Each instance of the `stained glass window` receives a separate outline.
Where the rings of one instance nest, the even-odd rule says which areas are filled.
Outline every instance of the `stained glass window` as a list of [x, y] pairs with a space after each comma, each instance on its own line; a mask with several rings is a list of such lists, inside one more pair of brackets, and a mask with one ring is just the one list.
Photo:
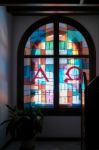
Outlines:
[[[83, 99], [84, 95], [84, 88], [83, 83], [84, 85], [82, 78], [83, 72], [85, 72], [87, 77], [87, 82], [89, 82], [89, 58], [88, 53], [89, 55], [89, 49], [86, 41], [84, 37], [80, 31], [79, 31], [74, 27], [70, 25], [62, 23], [59, 23], [59, 52], [60, 56], [59, 61], [59, 102], [60, 106], [64, 106], [64, 105], [68, 107], [77, 107], [81, 106], [81, 99]], [[70, 58], [68, 57], [71, 56]], [[88, 56], [87, 58], [85, 57]], [[61, 57], [62, 55], [62, 59]]]
[[88, 55], [89, 53], [88, 47], [85, 39], [81, 33], [75, 28], [67, 24], [59, 23], [59, 51], [60, 55]]
[[[90, 67], [92, 58], [90, 57], [89, 52], [90, 52], [86, 34], [87, 36], [87, 32], [83, 33], [79, 30], [78, 25], [76, 29], [76, 24], [71, 21], [66, 23], [66, 19], [57, 18], [56, 21], [52, 18], [53, 19], [46, 24], [39, 22], [42, 25], [36, 27], [32, 29], [30, 34], [30, 28], [27, 38], [26, 43], [24, 43], [24, 54], [24, 58], [22, 61], [20, 56], [20, 61], [23, 63], [18, 65], [22, 68], [19, 69], [21, 78], [18, 75], [20, 83], [23, 85], [21, 90], [19, 83], [19, 90], [20, 96], [19, 98], [23, 96], [23, 100], [22, 107], [24, 106], [25, 108], [38, 107], [42, 108], [42, 110], [59, 110], [64, 110], [64, 113], [68, 109], [72, 108], [81, 110], [81, 100], [85, 101], [84, 100], [84, 91], [85, 87], [83, 77], [83, 72], [85, 72], [87, 79], [87, 84], [90, 80], [90, 75], [92, 71], [94, 65], [92, 65], [92, 68]], [[23, 42], [25, 41], [23, 38]], [[24, 70], [23, 68], [24, 65]]]
[[31, 34], [31, 36], [29, 37], [25, 47], [25, 52], [24, 50], [25, 55], [52, 55], [53, 53], [53, 37], [54, 39], [53, 30], [53, 23], [52, 23], [42, 26]]
[[[55, 81], [54, 74], [54, 50], [54, 25], [55, 24], [51, 23], [42, 26], [33, 32], [29, 38], [28, 39], [26, 43], [24, 54], [26, 56], [31, 56], [34, 58], [24, 58], [24, 107], [41, 107], [46, 108], [44, 107], [53, 108], [54, 106], [54, 89], [56, 85], [54, 85], [54, 79]], [[89, 53], [88, 47], [85, 39], [83, 36], [77, 29], [70, 25], [62, 23], [59, 23], [59, 50], [57, 50], [57, 52], [59, 51], [59, 81], [56, 83], [59, 84], [59, 100], [56, 100], [59, 102], [60, 108], [61, 106], [72, 107], [79, 107], [81, 104], [81, 95], [82, 81], [81, 77], [83, 71], [86, 72], [87, 77], [87, 81], [89, 81], [89, 58], [84, 58], [83, 55], [88, 55]], [[33, 57], [38, 55], [38, 58]], [[82, 58], [78, 58], [80, 57], [82, 54]], [[48, 57], [52, 55], [52, 58]], [[77, 56], [79, 57], [77, 58], [74, 57]], [[41, 56], [45, 56], [45, 57], [41, 57]], [[48, 58], [46, 58], [47, 55]]]
[[35, 106], [38, 107], [53, 107], [53, 98], [54, 93], [53, 92], [54, 84], [53, 67], [54, 69], [53, 62], [53, 58], [25, 58], [24, 61], [24, 106], [27, 107]]
[[[59, 63], [60, 61], [59, 65], [60, 63], [59, 70], [59, 94], [60, 92], [59, 97], [59, 104], [62, 105], [60, 106], [65, 105], [69, 107], [78, 107], [81, 103], [82, 84], [82, 73], [83, 71], [86, 72], [88, 81], [89, 79], [89, 59], [87, 58], [60, 58]], [[84, 91], [84, 88], [83, 89]]]

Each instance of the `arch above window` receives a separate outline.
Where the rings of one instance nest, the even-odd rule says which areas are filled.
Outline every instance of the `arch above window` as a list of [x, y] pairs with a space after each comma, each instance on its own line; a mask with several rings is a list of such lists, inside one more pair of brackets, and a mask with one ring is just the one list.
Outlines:
[[27, 30], [23, 36], [19, 45], [18, 54], [18, 76], [17, 80], [18, 90], [18, 106], [22, 108], [23, 106], [28, 108], [33, 107], [39, 107], [47, 114], [70, 114], [74, 115], [80, 114], [81, 110], [81, 102], [84, 98], [84, 85], [83, 80], [82, 73], [85, 72], [87, 76], [87, 83], [95, 76], [95, 48], [92, 40], [89, 34], [85, 28], [77, 22], [72, 19], [65, 17], [59, 17], [53, 16], [55, 17], [50, 17], [42, 19], [34, 24]]

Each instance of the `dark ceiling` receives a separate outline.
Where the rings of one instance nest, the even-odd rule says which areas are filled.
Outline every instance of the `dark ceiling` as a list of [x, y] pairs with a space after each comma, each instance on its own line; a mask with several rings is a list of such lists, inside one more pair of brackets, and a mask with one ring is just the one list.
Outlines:
[[59, 3], [72, 4], [81, 4], [79, 3], [88, 4], [99, 4], [99, 0], [0, 0], [0, 4], [23, 4], [21, 3], [26, 4], [32, 3], [30, 4], [39, 3]]
[[27, 4], [32, 3], [30, 4], [39, 3], [59, 3], [72, 4], [81, 4], [79, 3], [88, 4], [99, 4], [99, 0], [0, 0], [0, 4], [23, 4], [21, 3], [25, 4], [23, 3]]
[[[58, 3], [58, 1], [56, 0], [9, 0], [9, 3], [8, 0], [1, 0], [2, 3], [14, 4], [23, 3], [27, 3], [25, 4], [32, 3], [30, 4], [39, 3]], [[77, 4], [81, 1], [79, 0], [60, 0], [60, 3], [67, 3], [74, 4], [72, 3]]]
[[39, 15], [52, 14], [50, 15], [57, 14], [99, 14], [99, 0], [60, 0], [59, 2], [56, 0], [0, 0], [0, 5], [5, 5], [7, 9], [7, 11], [13, 15]]

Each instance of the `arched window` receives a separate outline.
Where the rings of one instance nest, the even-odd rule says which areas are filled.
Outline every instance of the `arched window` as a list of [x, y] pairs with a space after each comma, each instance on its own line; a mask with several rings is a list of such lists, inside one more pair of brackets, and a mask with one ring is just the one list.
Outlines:
[[19, 45], [18, 54], [18, 76], [17, 80], [18, 90], [18, 106], [22, 108], [40, 107], [46, 114], [70, 114], [74, 115], [80, 114], [81, 110], [81, 101], [84, 97], [84, 85], [82, 75], [83, 72], [85, 72], [87, 77], [87, 83], [95, 76], [95, 50], [93, 42], [90, 36], [84, 27], [77, 22], [72, 19], [65, 17], [54, 17], [50, 17], [42, 19], [34, 24], [26, 31], [21, 40]]

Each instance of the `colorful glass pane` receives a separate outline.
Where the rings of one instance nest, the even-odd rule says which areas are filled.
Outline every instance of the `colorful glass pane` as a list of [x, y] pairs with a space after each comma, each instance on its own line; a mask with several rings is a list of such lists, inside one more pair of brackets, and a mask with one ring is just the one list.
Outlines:
[[84, 92], [84, 82], [82, 85], [82, 72], [85, 72], [87, 76], [87, 80], [89, 83], [89, 59], [87, 58], [60, 58], [59, 63], [59, 103], [60, 105], [64, 105], [69, 106], [76, 107], [80, 106], [81, 102], [81, 91], [82, 93], [81, 88]]
[[63, 23], [59, 23], [59, 54], [62, 55], [88, 55], [89, 53], [88, 46], [85, 39], [81, 33], [75, 28], [69, 25]]
[[54, 105], [53, 101], [54, 95], [53, 91], [54, 85], [54, 77], [53, 72], [54, 68], [53, 63], [53, 58], [24, 58], [24, 107], [51, 107], [51, 109]]
[[53, 23], [49, 23], [51, 24], [47, 24], [42, 26], [33, 32], [30, 37], [29, 37], [25, 47], [25, 53], [23, 54], [28, 55], [53, 55], [53, 37], [54, 39], [53, 30]]
[[[54, 43], [54, 26], [53, 22], [48, 24], [44, 25], [39, 28], [32, 33], [28, 39], [25, 47], [24, 56], [25, 56], [24, 61], [24, 107], [28, 107], [28, 108], [32, 107], [53, 108], [54, 106], [54, 88], [55, 90], [54, 83], [54, 67], [56, 67], [54, 64], [54, 58], [49, 58], [51, 57], [49, 56], [54, 57], [54, 45], [57, 43]], [[87, 76], [87, 82], [89, 82], [89, 57], [88, 59], [89, 51], [88, 46], [86, 41], [82, 34], [75, 28], [74, 27], [64, 23], [59, 23], [59, 77], [59, 82], [55, 81], [56, 84], [59, 84], [59, 106], [74, 107], [78, 108], [77, 107], [81, 106], [81, 97], [83, 102], [84, 100], [84, 88], [85, 90], [84, 83], [82, 77], [82, 72], [85, 72]], [[87, 58], [84, 57], [84, 55], [87, 55]], [[26, 58], [26, 55], [28, 55], [28, 58]], [[79, 56], [80, 54], [80, 58], [78, 58]], [[66, 59], [65, 57], [66, 54]]]

